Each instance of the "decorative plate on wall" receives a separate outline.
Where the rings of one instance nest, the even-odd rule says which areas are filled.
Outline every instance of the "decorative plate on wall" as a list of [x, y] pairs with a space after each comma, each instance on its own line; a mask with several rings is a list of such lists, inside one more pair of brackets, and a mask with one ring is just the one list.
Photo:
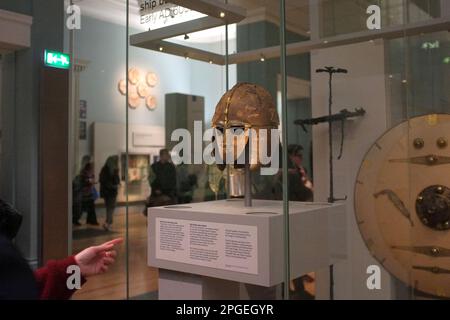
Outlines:
[[129, 82], [134, 85], [136, 85], [140, 80], [140, 72], [137, 68], [133, 68], [129, 70]]
[[130, 86], [129, 91], [129, 97], [128, 101], [129, 105], [132, 109], [136, 109], [140, 105], [141, 99], [138, 94], [135, 86]]
[[139, 83], [137, 87], [137, 91], [138, 95], [142, 98], [146, 98], [150, 94], [150, 90], [148, 86], [144, 83]]
[[149, 86], [153, 88], [157, 86], [159, 80], [158, 77], [155, 73], [151, 72], [149, 72], [146, 77], [146, 81]]
[[148, 109], [152, 111], [156, 109], [157, 107], [157, 101], [155, 97], [151, 95], [146, 98], [146, 105]]
[[120, 93], [124, 96], [126, 95], [126, 80], [120, 80], [118, 84], [118, 89]]
[[[157, 108], [157, 101], [156, 97], [152, 95], [151, 89], [157, 86], [159, 81], [158, 77], [155, 73], [151, 72], [147, 73], [144, 80], [141, 76], [141, 71], [137, 68], [131, 68], [128, 72], [128, 92], [128, 104], [130, 108], [135, 109], [139, 107], [141, 103], [141, 100], [145, 100], [146, 105], [148, 109], [152, 111]], [[126, 96], [126, 80], [123, 79], [118, 82], [118, 90], [121, 95]]]

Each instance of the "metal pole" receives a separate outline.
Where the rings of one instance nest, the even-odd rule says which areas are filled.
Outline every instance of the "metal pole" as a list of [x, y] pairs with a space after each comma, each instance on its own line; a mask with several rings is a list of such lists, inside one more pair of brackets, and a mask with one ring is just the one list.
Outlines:
[[[328, 135], [329, 133], [329, 172], [330, 186], [329, 191], [330, 189], [329, 198], [329, 202], [332, 203], [334, 202], [334, 189], [333, 168], [333, 135], [332, 131], [333, 127], [333, 124], [330, 118], [329, 123], [329, 130]], [[332, 114], [332, 102], [333, 104], [332, 95], [332, 80], [333, 74], [331, 71], [329, 74], [329, 109], [328, 107], [329, 118]]]
[[[69, 129], [68, 127], [69, 134], [68, 145], [69, 143], [68, 154], [68, 191], [69, 189], [68, 198], [68, 229], [68, 254], [71, 255], [73, 250], [72, 246], [73, 242], [72, 232], [73, 228], [73, 207], [71, 204], [73, 203], [72, 182], [76, 174], [76, 169], [77, 159], [79, 158], [78, 151], [78, 141], [79, 137], [74, 133], [79, 131], [75, 129], [75, 125], [79, 122], [74, 122], [74, 118], [76, 119], [78, 115], [78, 108], [79, 104], [77, 104], [75, 99], [76, 95], [75, 82], [76, 55], [75, 50], [75, 32], [73, 29], [69, 29], [69, 50], [72, 60], [72, 64], [69, 73], [69, 122]], [[73, 0], [69, 0], [68, 4], [73, 6]]]
[[[329, 74], [329, 106], [328, 111], [330, 119], [329, 122], [329, 128], [328, 132], [329, 136], [329, 172], [330, 188], [330, 192], [328, 202], [333, 204], [335, 200], [334, 193], [334, 189], [333, 166], [333, 136], [332, 132], [333, 128], [333, 124], [331, 120], [333, 99], [332, 96], [333, 93], [332, 88], [332, 82], [333, 74], [331, 71]], [[330, 300], [334, 300], [334, 266], [330, 264], [329, 269], [329, 290], [330, 290], [329, 294]]]
[[250, 168], [251, 164], [250, 163], [250, 150], [249, 146], [250, 142], [249, 142], [246, 147], [245, 154], [245, 207], [252, 207], [252, 174]]
[[[225, 28], [225, 59], [226, 77], [226, 81], [225, 85], [227, 93], [229, 90], [229, 25], [230, 24], [226, 23]], [[229, 0], [225, 0], [225, 4], [227, 4]]]
[[[229, 86], [229, 27], [228, 23], [226, 23], [225, 28], [225, 70], [226, 74], [225, 75], [226, 79], [225, 84], [226, 92], [230, 91]], [[226, 166], [227, 184], [226, 186], [227, 194], [226, 198], [230, 199], [231, 195], [230, 193], [231, 187], [230, 174], [231, 174], [229, 165]], [[225, 4], [227, 4], [229, 0], [225, 0]]]
[[126, 0], [126, 85], [126, 101], [125, 105], [126, 109], [126, 154], [125, 173], [125, 177], [126, 211], [126, 239], [125, 243], [126, 259], [126, 299], [129, 300], [130, 296], [130, 288], [129, 282], [130, 278], [129, 271], [129, 221], [129, 202], [128, 185], [129, 181], [128, 174], [129, 152], [129, 110], [128, 106], [129, 92], [128, 88], [129, 78], [128, 72], [129, 68], [129, 12], [130, 14], [129, 5], [129, 0]]
[[285, 10], [286, 10], [285, 0], [280, 0], [280, 39], [281, 55], [280, 59], [281, 75], [281, 94], [282, 126], [283, 153], [282, 151], [283, 198], [284, 233], [284, 254], [285, 258], [284, 287], [284, 299], [289, 300], [290, 296], [289, 288], [290, 280], [290, 241], [289, 204], [288, 181], [288, 166], [287, 143], [288, 138], [287, 131], [288, 118], [287, 113], [287, 85], [286, 62], [286, 14]]
[[330, 279], [329, 280], [330, 286], [330, 290], [329, 294], [330, 300], [334, 300], [334, 265], [330, 265], [329, 268], [329, 275]]
[[247, 163], [245, 165], [245, 207], [252, 207], [252, 187], [251, 189], [252, 183], [252, 174], [250, 169], [250, 165], [251, 164]]

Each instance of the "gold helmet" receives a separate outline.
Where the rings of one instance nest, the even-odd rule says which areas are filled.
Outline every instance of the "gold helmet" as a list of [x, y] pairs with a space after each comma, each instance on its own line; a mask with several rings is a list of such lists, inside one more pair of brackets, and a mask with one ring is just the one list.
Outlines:
[[[261, 164], [258, 150], [264, 144], [270, 154], [271, 138], [271, 129], [278, 129], [280, 123], [278, 113], [273, 99], [270, 93], [261, 86], [249, 83], [240, 83], [235, 86], [223, 96], [216, 107], [215, 113], [212, 122], [212, 126], [216, 131], [215, 137], [220, 158], [223, 159], [224, 163], [230, 164], [227, 160], [227, 154], [234, 152], [231, 158], [236, 168], [241, 166], [237, 162], [238, 158], [242, 155], [251, 137], [251, 148], [249, 158], [251, 169], [257, 169]], [[239, 136], [243, 137], [241, 145], [236, 141]], [[227, 143], [227, 137], [233, 137], [231, 143]], [[218, 165], [222, 169], [226, 166]], [[261, 129], [267, 130], [264, 134]]]

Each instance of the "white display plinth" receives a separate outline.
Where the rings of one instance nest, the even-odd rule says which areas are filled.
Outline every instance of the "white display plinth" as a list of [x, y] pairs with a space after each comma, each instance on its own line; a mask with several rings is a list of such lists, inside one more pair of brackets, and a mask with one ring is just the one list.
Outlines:
[[[284, 257], [283, 207], [281, 201], [254, 200], [252, 208], [245, 208], [243, 199], [216, 201], [164, 207], [148, 208], [148, 265], [160, 269], [159, 292], [159, 299], [236, 299], [241, 297], [239, 283], [246, 284], [253, 288], [262, 287], [261, 292], [283, 283]], [[347, 257], [346, 238], [345, 204], [308, 203], [290, 202], [290, 246], [291, 278], [294, 279], [309, 272], [325, 269]]]

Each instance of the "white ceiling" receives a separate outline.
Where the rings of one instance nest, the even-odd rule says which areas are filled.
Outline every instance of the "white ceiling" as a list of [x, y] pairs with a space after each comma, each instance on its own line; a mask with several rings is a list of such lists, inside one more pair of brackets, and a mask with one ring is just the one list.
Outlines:
[[[76, 0], [73, 2], [81, 8], [82, 15], [109, 22], [125, 26], [126, 24], [126, 0]], [[177, 37], [176, 40], [193, 43], [211, 43], [223, 41], [225, 38], [225, 27], [218, 27], [189, 35], [189, 40], [184, 40], [184, 36]], [[137, 0], [130, 0], [130, 15], [129, 17], [130, 27], [138, 31], [147, 31], [147, 26], [140, 24], [140, 18], [138, 2]], [[236, 28], [230, 27], [229, 30], [229, 38], [232, 39], [236, 37]]]
[[[80, 6], [82, 16], [87, 16], [121, 25], [126, 25], [126, 0], [74, 0], [74, 4]], [[130, 25], [134, 28], [140, 28], [139, 19], [139, 9], [137, 0], [130, 0]]]
[[[83, 15], [125, 26], [126, 24], [126, 0], [74, 0], [74, 3], [81, 7], [82, 16]], [[263, 19], [277, 23], [279, 19], [279, 1], [275, 0], [229, 0], [229, 3], [246, 8], [248, 13], [253, 19], [250, 16], [249, 21], [254, 21], [254, 19]], [[309, 23], [308, 0], [287, 0], [287, 12], [288, 26], [290, 30], [306, 35], [309, 28]], [[210, 43], [223, 41], [225, 38], [225, 28], [220, 27], [195, 33], [189, 35], [190, 39], [186, 42], [197, 43]], [[140, 20], [138, 0], [130, 0], [130, 25], [133, 29], [141, 31], [146, 31], [148, 27], [140, 24]], [[236, 36], [236, 27], [229, 28], [229, 38], [233, 40]], [[185, 41], [181, 35], [177, 40]]]
[[[82, 14], [118, 24], [126, 26], [126, 0], [73, 0], [82, 8]], [[356, 0], [339, 2], [338, 4], [333, 0], [323, 0], [320, 5], [324, 11], [327, 8], [333, 11], [339, 7], [339, 13], [335, 13], [329, 22], [342, 28], [352, 30], [352, 24], [357, 24], [353, 27], [357, 28], [360, 23], [355, 17], [359, 17], [373, 1], [371, 0]], [[228, 3], [242, 7], [247, 9], [248, 19], [244, 20], [243, 23], [264, 20], [270, 21], [274, 23], [279, 23], [279, 0], [228, 0]], [[309, 4], [310, 0], [286, 0], [286, 10], [287, 28], [291, 31], [304, 35], [309, 34]], [[223, 27], [197, 33], [190, 36], [189, 42], [198, 43], [219, 42], [225, 38]], [[143, 31], [147, 29], [146, 25], [140, 25], [139, 5], [137, 0], [130, 0], [130, 26], [134, 29]], [[393, 15], [404, 12], [400, 10], [404, 5], [403, 0], [390, 0], [389, 5], [386, 9], [391, 15], [390, 19], [396, 20]], [[230, 37], [231, 39], [235, 37], [235, 30], [231, 30]]]

